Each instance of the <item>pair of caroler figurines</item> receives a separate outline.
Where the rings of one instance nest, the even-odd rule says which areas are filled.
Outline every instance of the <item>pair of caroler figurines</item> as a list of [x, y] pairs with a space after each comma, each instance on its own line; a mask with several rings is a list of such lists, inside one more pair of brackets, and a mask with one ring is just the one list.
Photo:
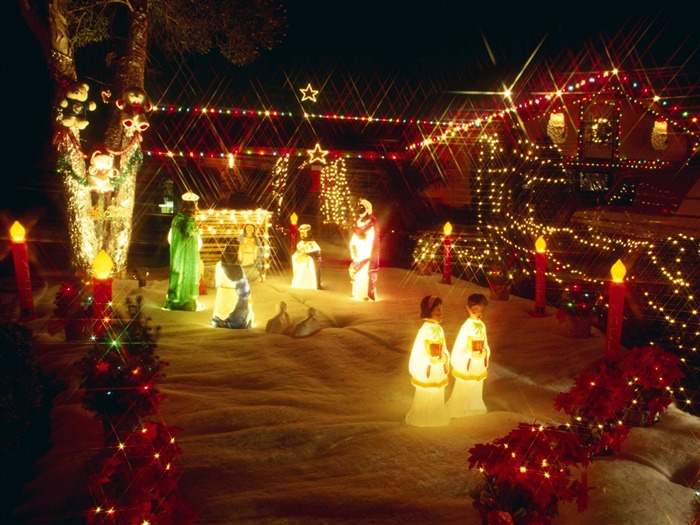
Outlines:
[[[487, 372], [490, 356], [490, 349], [482, 316], [489, 302], [483, 294], [471, 294], [468, 299], [466, 307], [470, 317], [462, 325], [450, 355], [447, 348], [444, 332], [441, 323], [444, 316], [442, 299], [436, 296], [425, 296], [421, 302], [421, 317], [424, 321], [415, 339], [409, 362], [409, 369], [415, 389], [412, 405], [405, 418], [407, 424], [415, 426], [440, 426], [449, 424], [451, 419], [486, 413], [486, 407], [483, 400], [483, 387]], [[449, 382], [450, 369], [455, 381], [449, 400], [445, 403], [445, 392]]]

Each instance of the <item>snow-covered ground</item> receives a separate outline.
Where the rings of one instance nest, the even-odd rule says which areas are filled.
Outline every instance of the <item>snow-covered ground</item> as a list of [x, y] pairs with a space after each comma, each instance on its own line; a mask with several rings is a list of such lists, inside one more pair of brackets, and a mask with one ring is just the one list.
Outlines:
[[[377, 303], [351, 300], [345, 247], [323, 243], [323, 291], [291, 289], [291, 270], [269, 276], [265, 282], [251, 285], [257, 326], [247, 330], [218, 329], [210, 326], [215, 289], [200, 297], [204, 311], [176, 312], [161, 310], [167, 286], [167, 269], [152, 270], [146, 287], [139, 289], [136, 280], [115, 280], [114, 300], [141, 295], [153, 325], [163, 327], [156, 354], [170, 362], [159, 388], [167, 397], [159, 409], [164, 424], [182, 428], [179, 495], [199, 513], [201, 524], [480, 524], [469, 493], [482, 477], [467, 468], [468, 448], [507, 435], [519, 422], [564, 423], [568, 417], [553, 408], [554, 395], [571, 387], [576, 376], [603, 355], [604, 335], [595, 330], [589, 339], [569, 339], [560, 333], [553, 308], [545, 318], [532, 317], [533, 302], [512, 295], [508, 301], [491, 301], [484, 316], [493, 355], [483, 393], [489, 413], [451, 421], [448, 426], [423, 428], [409, 426], [403, 421], [415, 393], [407, 367], [410, 350], [420, 323], [419, 302], [426, 295], [439, 295], [444, 301], [444, 329], [450, 349], [466, 316], [465, 303], [470, 292], [489, 292], [472, 283], [453, 279], [453, 285], [441, 284], [439, 275], [422, 276], [404, 269], [382, 268], [379, 274]], [[693, 523], [694, 502], [692, 486], [700, 465], [700, 419], [672, 406], [652, 428], [633, 428], [620, 453], [594, 461], [589, 467], [590, 506], [580, 515], [574, 505], [562, 504], [555, 524], [590, 525], [688, 525]], [[58, 397], [53, 413], [52, 449], [36, 463], [37, 475], [25, 488], [29, 502], [18, 510], [18, 520], [29, 523], [67, 523], [82, 516], [77, 496], [85, 487], [82, 466], [102, 443], [101, 425], [81, 408], [75, 364], [86, 352], [85, 345], [65, 342], [62, 334], [51, 336], [45, 331], [58, 284], [51, 283], [35, 298], [40, 318], [29, 323], [37, 335], [39, 366], [70, 386]], [[313, 306], [323, 330], [307, 339], [265, 333], [265, 322], [275, 315], [278, 302], [285, 301], [293, 321], [300, 321]]]

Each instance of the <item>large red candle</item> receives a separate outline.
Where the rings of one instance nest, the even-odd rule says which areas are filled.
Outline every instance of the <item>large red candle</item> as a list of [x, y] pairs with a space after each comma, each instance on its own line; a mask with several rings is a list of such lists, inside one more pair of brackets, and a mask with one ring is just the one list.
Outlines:
[[443, 247], [444, 251], [443, 258], [443, 272], [442, 283], [447, 284], [451, 284], [451, 272], [452, 268], [451, 261], [451, 255], [452, 247], [451, 238], [452, 226], [450, 222], [447, 222], [444, 226], [444, 236]]
[[37, 317], [34, 306], [30, 273], [29, 269], [28, 254], [25, 238], [25, 230], [19, 222], [15, 221], [10, 230], [12, 241], [12, 249], [17, 288], [19, 307], [20, 312], [19, 317], [19, 321], [26, 321], [34, 319]]
[[290, 252], [293, 253], [296, 251], [297, 227], [298, 217], [296, 213], [292, 213], [290, 220], [290, 229], [289, 227], [290, 237], [289, 241], [290, 243]]
[[96, 257], [93, 263], [94, 275], [92, 280], [93, 288], [93, 336], [97, 338], [103, 336], [106, 332], [108, 327], [111, 323], [112, 282], [111, 271], [114, 263], [106, 252], [102, 249]]
[[623, 279], [626, 273], [626, 268], [619, 259], [611, 268], [611, 274], [613, 278], [609, 285], [609, 298], [604, 357], [608, 360], [619, 360], [620, 343], [622, 330], [624, 307], [624, 302], [626, 291], [626, 284]]
[[544, 317], [546, 313], [546, 243], [540, 235], [535, 244], [536, 248], [535, 255], [535, 302], [533, 315], [537, 317]]

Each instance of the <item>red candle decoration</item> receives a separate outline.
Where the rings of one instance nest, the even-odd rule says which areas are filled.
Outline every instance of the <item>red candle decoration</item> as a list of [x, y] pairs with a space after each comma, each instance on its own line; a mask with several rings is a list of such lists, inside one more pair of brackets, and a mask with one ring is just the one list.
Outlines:
[[105, 251], [101, 250], [95, 258], [93, 262], [94, 275], [92, 280], [93, 288], [93, 336], [96, 338], [103, 336], [111, 322], [112, 284], [111, 271], [113, 267], [113, 261]]
[[12, 249], [16, 279], [19, 305], [19, 321], [28, 321], [37, 318], [34, 306], [28, 259], [28, 253], [25, 238], [25, 228], [16, 220], [10, 230], [12, 241]]
[[292, 213], [290, 217], [290, 226], [289, 230], [290, 234], [290, 250], [292, 253], [296, 251], [296, 247], [297, 231], [298, 231], [297, 226], [298, 217], [296, 213]]
[[626, 273], [626, 268], [619, 259], [611, 268], [612, 280], [609, 285], [609, 298], [605, 345], [605, 351], [604, 356], [606, 360], [619, 360], [620, 342], [622, 329], [624, 306], [624, 300], [626, 292], [626, 284], [623, 279]]
[[536, 240], [535, 247], [535, 302], [533, 315], [536, 317], [544, 317], [546, 314], [546, 255], [546, 242], [541, 236]]
[[444, 233], [444, 239], [443, 244], [444, 248], [443, 267], [443, 271], [442, 284], [451, 284], [451, 271], [452, 267], [451, 262], [451, 255], [452, 247], [451, 238], [452, 226], [449, 221], [445, 223], [443, 231]]

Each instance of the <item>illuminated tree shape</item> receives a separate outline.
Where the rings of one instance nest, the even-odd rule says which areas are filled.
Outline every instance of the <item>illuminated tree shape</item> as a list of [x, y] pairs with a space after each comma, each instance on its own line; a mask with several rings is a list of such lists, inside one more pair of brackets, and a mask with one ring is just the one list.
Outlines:
[[288, 179], [289, 169], [289, 162], [290, 158], [289, 154], [287, 154], [277, 160], [272, 170], [271, 177], [272, 199], [272, 204], [275, 205], [277, 213], [280, 213]]
[[321, 210], [324, 224], [334, 224], [344, 228], [348, 226], [352, 223], [352, 216], [353, 204], [347, 178], [345, 161], [341, 158], [332, 163], [321, 171]]

